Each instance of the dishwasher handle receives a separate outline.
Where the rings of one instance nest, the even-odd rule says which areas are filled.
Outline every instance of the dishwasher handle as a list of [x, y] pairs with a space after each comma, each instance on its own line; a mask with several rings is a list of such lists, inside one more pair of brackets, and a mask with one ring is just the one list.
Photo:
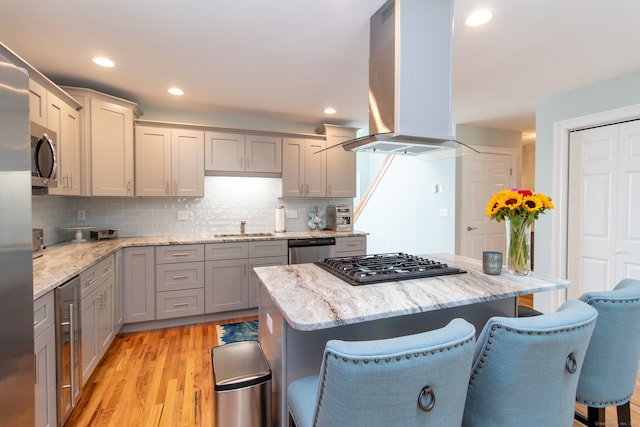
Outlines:
[[324, 246], [330, 246], [335, 245], [335, 238], [331, 237], [329, 238], [318, 238], [296, 239], [292, 239], [288, 240], [288, 248], [297, 247], [301, 247]]

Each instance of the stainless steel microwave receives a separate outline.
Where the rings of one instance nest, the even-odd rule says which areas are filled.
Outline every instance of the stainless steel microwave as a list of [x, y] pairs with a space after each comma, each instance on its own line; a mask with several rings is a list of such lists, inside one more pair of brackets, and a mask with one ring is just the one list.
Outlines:
[[31, 151], [31, 165], [32, 187], [57, 187], [57, 136], [56, 132], [50, 130], [36, 123], [30, 122], [30, 129]]

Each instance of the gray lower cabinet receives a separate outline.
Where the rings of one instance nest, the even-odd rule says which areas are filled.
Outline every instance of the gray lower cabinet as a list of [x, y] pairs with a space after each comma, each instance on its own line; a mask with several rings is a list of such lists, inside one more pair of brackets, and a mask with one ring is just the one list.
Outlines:
[[212, 313], [258, 307], [258, 283], [252, 269], [256, 266], [278, 265], [287, 263], [287, 240], [269, 240], [267, 241], [259, 241], [209, 244], [205, 245], [205, 313]]
[[57, 427], [56, 379], [56, 362], [55, 335], [54, 292], [52, 291], [34, 301], [34, 344], [35, 366], [35, 427]]
[[206, 261], [205, 284], [205, 312], [211, 313], [243, 309], [248, 308], [248, 258], [242, 259], [232, 259], [224, 260]]
[[265, 241], [233, 242], [187, 245], [173, 245], [150, 247], [133, 247], [123, 249], [122, 256], [123, 299], [124, 323], [159, 320], [253, 308], [258, 307], [259, 282], [253, 271], [253, 267], [288, 264], [287, 240], [263, 240]]
[[122, 250], [118, 250], [115, 254], [115, 300], [114, 304], [115, 308], [115, 320], [116, 324], [115, 333], [117, 334], [120, 330], [124, 322], [123, 309], [123, 271]]
[[115, 256], [113, 255], [80, 273], [81, 289], [80, 315], [81, 319], [82, 376], [83, 385], [85, 384], [105, 353], [117, 333], [116, 324], [116, 301]]
[[124, 323], [131, 323], [145, 321], [155, 320], [155, 250], [153, 246], [147, 247], [132, 247], [123, 249], [123, 311]]
[[336, 246], [335, 250], [336, 254], [336, 257], [340, 257], [355, 256], [366, 255], [366, 236], [354, 236], [352, 237], [340, 237], [336, 238]]
[[204, 286], [205, 280], [204, 245], [173, 245], [156, 247], [156, 320], [204, 314]]

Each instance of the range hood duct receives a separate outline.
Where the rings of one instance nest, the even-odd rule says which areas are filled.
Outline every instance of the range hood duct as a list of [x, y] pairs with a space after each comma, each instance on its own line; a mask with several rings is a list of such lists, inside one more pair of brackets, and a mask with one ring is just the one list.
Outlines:
[[369, 135], [341, 143], [345, 150], [384, 153], [416, 155], [447, 148], [459, 148], [459, 144], [451, 134], [451, 80], [453, 17], [453, 0], [389, 0], [370, 18], [369, 105]]

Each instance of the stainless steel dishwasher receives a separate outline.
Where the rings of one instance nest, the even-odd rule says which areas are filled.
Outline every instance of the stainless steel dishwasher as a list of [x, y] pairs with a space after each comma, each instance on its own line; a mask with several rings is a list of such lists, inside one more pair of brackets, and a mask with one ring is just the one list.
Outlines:
[[331, 237], [325, 238], [314, 238], [292, 239], [288, 240], [289, 258], [289, 264], [294, 264], [311, 263], [335, 256], [335, 238]]

